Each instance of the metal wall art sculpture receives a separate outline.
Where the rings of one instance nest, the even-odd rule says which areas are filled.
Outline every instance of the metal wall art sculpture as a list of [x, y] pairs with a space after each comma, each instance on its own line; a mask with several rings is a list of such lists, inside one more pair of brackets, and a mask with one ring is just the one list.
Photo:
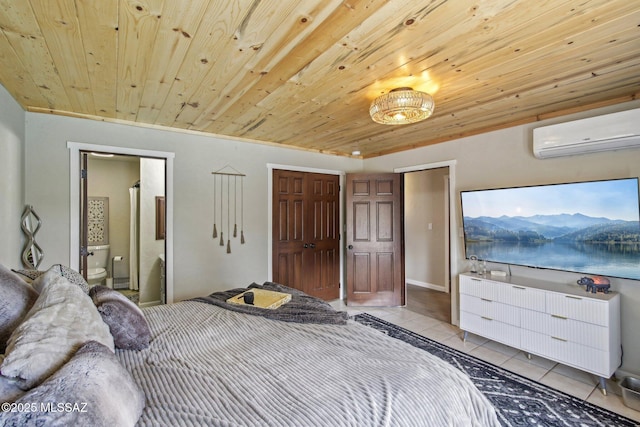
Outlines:
[[27, 238], [24, 249], [22, 253], [22, 260], [25, 267], [36, 270], [41, 263], [44, 255], [42, 249], [35, 240], [35, 235], [41, 226], [41, 219], [36, 213], [31, 205], [27, 205], [21, 218], [21, 227]]

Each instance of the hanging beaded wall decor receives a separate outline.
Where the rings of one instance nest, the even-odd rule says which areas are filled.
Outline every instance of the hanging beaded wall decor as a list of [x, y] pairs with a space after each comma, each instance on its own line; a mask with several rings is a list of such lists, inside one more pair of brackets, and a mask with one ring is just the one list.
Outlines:
[[[245, 245], [244, 229], [243, 225], [244, 215], [244, 179], [246, 175], [241, 173], [231, 166], [227, 165], [226, 166], [213, 172], [214, 177], [213, 190], [213, 208], [214, 212], [212, 237], [216, 240], [219, 236], [219, 245], [225, 247], [224, 228], [226, 221], [226, 253], [231, 253], [231, 234], [234, 238], [238, 238], [238, 207], [239, 205], [240, 227], [240, 243]], [[233, 219], [233, 229], [231, 232], [231, 222]], [[218, 231], [218, 225], [221, 227]]]

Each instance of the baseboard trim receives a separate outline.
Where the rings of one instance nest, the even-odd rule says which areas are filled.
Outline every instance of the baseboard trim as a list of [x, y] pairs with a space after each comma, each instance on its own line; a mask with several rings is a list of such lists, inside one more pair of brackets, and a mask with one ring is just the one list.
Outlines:
[[437, 285], [425, 282], [423, 282], [411, 279], [406, 279], [406, 283], [409, 284], [434, 290], [442, 292], [446, 292], [446, 290], [444, 286]]
[[139, 307], [143, 308], [145, 307], [149, 307], [159, 305], [160, 305], [163, 303], [159, 300], [155, 301], [147, 302], [143, 303], [139, 303]]
[[637, 375], [631, 372], [626, 371], [621, 369], [619, 369], [614, 373], [615, 379], [619, 382], [621, 382], [624, 378], [628, 376], [632, 377], [637, 378]]

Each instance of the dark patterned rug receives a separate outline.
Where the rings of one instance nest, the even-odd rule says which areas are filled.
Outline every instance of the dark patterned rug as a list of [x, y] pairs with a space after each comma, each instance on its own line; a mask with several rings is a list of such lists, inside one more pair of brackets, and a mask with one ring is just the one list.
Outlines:
[[499, 419], [504, 426], [589, 426], [634, 427], [640, 424], [632, 420], [532, 380], [496, 366], [368, 314], [364, 313], [354, 316], [355, 321], [379, 330], [392, 337], [424, 350], [444, 360], [467, 374], [478, 388], [490, 401], [496, 409]]

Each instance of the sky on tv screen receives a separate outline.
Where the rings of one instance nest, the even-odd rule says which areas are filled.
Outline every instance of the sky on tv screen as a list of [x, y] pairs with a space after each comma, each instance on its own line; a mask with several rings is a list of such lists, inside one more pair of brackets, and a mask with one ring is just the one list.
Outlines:
[[560, 213], [573, 214], [579, 213], [590, 217], [603, 217], [614, 220], [639, 221], [638, 192], [637, 178], [619, 180], [537, 186], [463, 192], [463, 216], [473, 218], [482, 216], [499, 217], [504, 215], [512, 217], [517, 216], [551, 215]]

